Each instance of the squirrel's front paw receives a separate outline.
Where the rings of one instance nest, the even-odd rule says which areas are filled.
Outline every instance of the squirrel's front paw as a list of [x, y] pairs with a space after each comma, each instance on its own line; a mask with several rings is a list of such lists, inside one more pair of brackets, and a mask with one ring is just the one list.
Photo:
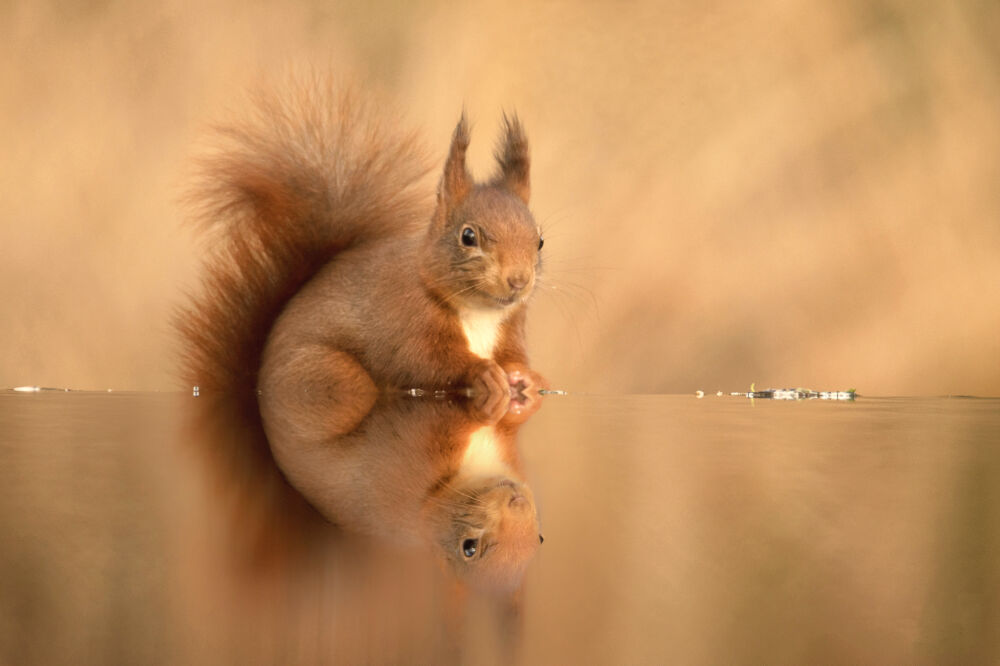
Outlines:
[[522, 423], [540, 408], [543, 396], [538, 392], [544, 388], [548, 388], [548, 382], [541, 375], [522, 364], [513, 363], [505, 366], [509, 388], [511, 395], [511, 403], [504, 421], [512, 423]]
[[550, 388], [547, 380], [541, 375], [535, 371], [520, 363], [511, 363], [504, 367], [512, 396], [533, 394], [537, 394], [538, 390]]
[[510, 403], [511, 393], [507, 373], [495, 362], [491, 360], [485, 360], [473, 368], [469, 376], [470, 402], [478, 420], [491, 424], [498, 422], [505, 414]]

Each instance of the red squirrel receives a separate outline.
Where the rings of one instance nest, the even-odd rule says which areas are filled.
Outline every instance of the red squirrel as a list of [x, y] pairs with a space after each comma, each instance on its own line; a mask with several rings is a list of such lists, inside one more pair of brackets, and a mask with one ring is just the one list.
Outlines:
[[[526, 309], [541, 267], [542, 234], [528, 207], [530, 159], [527, 138], [517, 117], [504, 116], [495, 175], [485, 183], [475, 182], [465, 164], [470, 135], [464, 112], [455, 128], [433, 206], [421, 182], [428, 170], [417, 140], [373, 101], [312, 81], [283, 94], [258, 94], [249, 117], [220, 129], [221, 145], [207, 158], [193, 200], [217, 244], [208, 260], [203, 290], [177, 318], [186, 342], [186, 379], [205, 393], [228, 393], [254, 400], [272, 454], [291, 483], [332, 520], [364, 513], [363, 508], [393, 495], [400, 471], [396, 461], [384, 461], [392, 473], [380, 474], [378, 457], [393, 447], [357, 446], [349, 435], [364, 423], [380, 395], [412, 389], [445, 392], [464, 405], [473, 426], [459, 428], [462, 441], [439, 444], [427, 466], [439, 470], [437, 479], [423, 491], [427, 509], [422, 512], [425, 538], [440, 547], [448, 561], [467, 567], [480, 556], [488, 527], [516, 509], [516, 524], [507, 523], [510, 546], [499, 569], [518, 573], [540, 543], [534, 503], [513, 460], [514, 433], [523, 413], [533, 411], [546, 380], [528, 366], [524, 336]], [[466, 525], [470, 505], [486, 509], [487, 517]], [[332, 461], [318, 471], [300, 463], [307, 459]], [[491, 569], [488, 579], [505, 578]]]

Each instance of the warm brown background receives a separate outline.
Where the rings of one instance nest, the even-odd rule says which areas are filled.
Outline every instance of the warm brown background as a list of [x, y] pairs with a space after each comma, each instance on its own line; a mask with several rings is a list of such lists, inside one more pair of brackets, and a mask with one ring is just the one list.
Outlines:
[[592, 3], [226, 2], [17, 2], [0, 4], [0, 196], [0, 383], [154, 390], [177, 387], [168, 314], [185, 286], [195, 284], [198, 246], [179, 222], [178, 196], [200, 131], [260, 77], [298, 63], [328, 63], [394, 95], [441, 154], [463, 102], [475, 121], [472, 163], [484, 172], [501, 108], [517, 108], [534, 143], [534, 208], [546, 231], [549, 287], [536, 301], [531, 327], [535, 364], [561, 388], [599, 392], [682, 392], [770, 385], [857, 389], [868, 394], [1000, 394], [1000, 4], [985, 2], [770, 2], [756, 3]]

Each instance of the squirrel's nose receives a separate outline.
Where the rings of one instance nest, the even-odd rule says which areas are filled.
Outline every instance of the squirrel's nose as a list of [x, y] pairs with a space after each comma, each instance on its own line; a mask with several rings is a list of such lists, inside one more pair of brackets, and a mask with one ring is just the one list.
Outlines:
[[507, 281], [512, 290], [519, 291], [525, 288], [531, 278], [525, 273], [515, 273], [508, 276]]

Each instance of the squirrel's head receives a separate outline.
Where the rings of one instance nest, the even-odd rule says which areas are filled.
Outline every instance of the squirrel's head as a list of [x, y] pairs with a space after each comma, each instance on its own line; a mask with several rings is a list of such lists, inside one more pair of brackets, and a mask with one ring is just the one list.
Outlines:
[[504, 115], [504, 130], [496, 152], [498, 173], [487, 183], [475, 183], [466, 166], [466, 152], [469, 142], [468, 122], [463, 114], [455, 130], [438, 190], [437, 204], [427, 238], [422, 269], [423, 278], [429, 288], [456, 308], [501, 309], [525, 302], [532, 292], [540, 266], [541, 232], [528, 207], [530, 188], [529, 174], [530, 164], [527, 139], [518, 118]]
[[526, 484], [503, 477], [482, 477], [458, 481], [443, 487], [426, 505], [424, 515], [436, 548], [459, 579], [477, 588], [501, 592], [513, 590], [519, 584], [528, 565], [542, 542], [534, 499], [530, 489]]

